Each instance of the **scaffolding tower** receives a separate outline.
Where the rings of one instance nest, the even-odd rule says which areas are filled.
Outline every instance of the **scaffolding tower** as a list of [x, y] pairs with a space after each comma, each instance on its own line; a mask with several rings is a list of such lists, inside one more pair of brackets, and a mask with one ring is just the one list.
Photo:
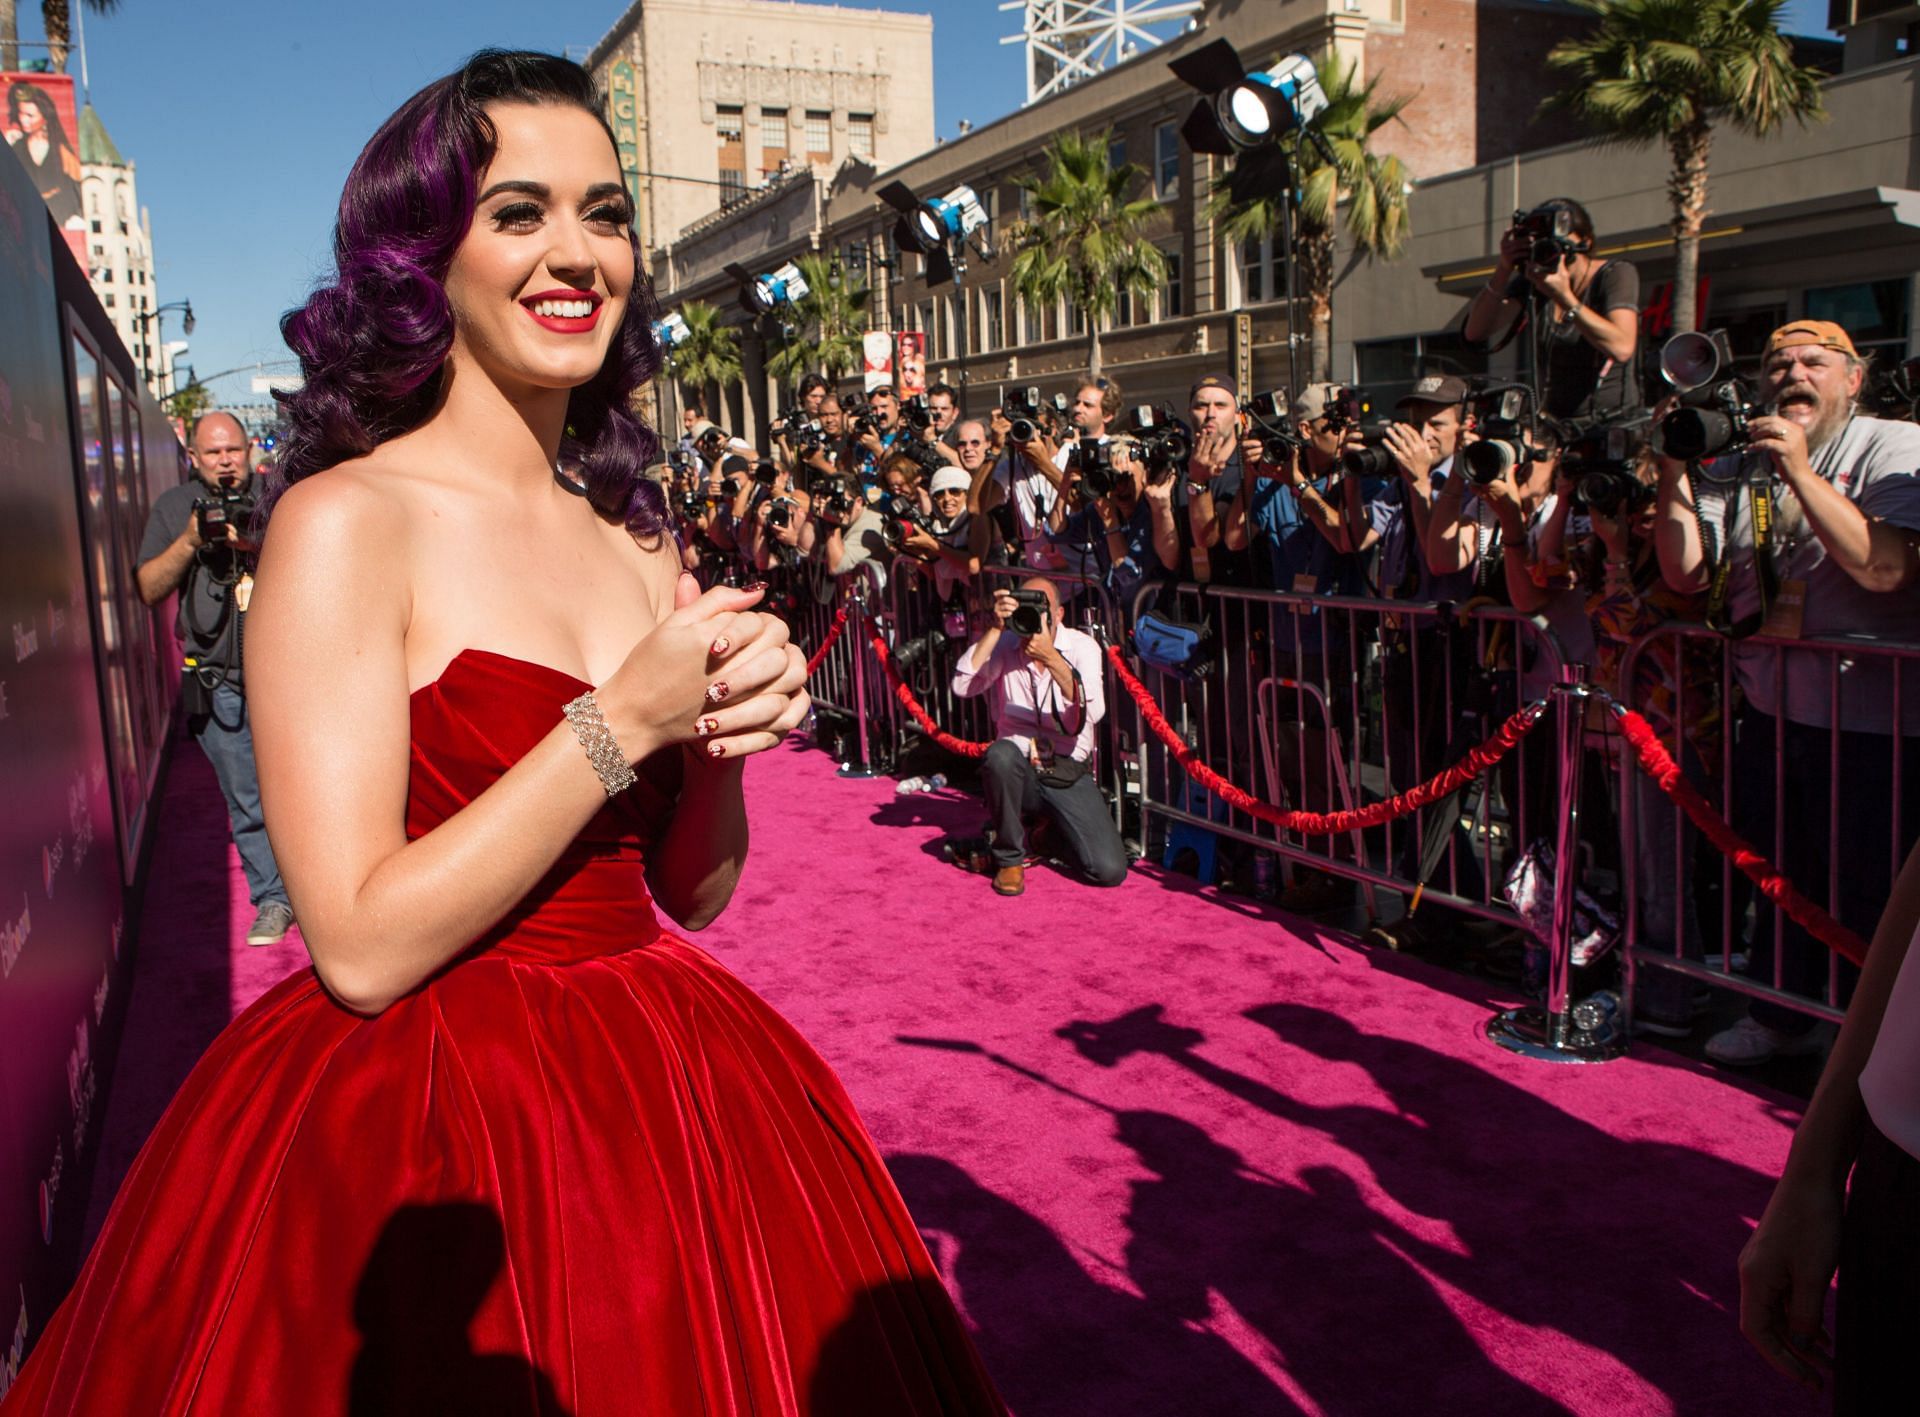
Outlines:
[[1052, 96], [1185, 29], [1202, 6], [1201, 0], [1002, 0], [999, 10], [1024, 12], [1022, 33], [1001, 38], [1002, 44], [1025, 43], [1027, 56], [1027, 106]]

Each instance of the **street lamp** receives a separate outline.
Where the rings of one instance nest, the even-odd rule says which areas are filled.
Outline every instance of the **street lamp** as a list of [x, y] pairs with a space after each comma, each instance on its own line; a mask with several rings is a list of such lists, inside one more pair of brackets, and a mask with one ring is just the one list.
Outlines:
[[150, 311], [143, 312], [137, 316], [141, 332], [143, 381], [150, 386], [152, 379], [150, 351], [151, 342], [148, 336], [148, 323], [167, 311], [178, 310], [183, 312], [182, 328], [184, 333], [190, 336], [194, 332], [196, 321], [189, 300], [164, 304]]

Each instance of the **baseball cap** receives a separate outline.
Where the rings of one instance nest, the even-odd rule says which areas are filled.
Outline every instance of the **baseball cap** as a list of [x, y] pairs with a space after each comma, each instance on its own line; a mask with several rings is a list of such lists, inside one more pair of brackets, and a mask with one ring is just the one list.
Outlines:
[[1781, 349], [1806, 345], [1819, 345], [1842, 352], [1851, 357], [1859, 357], [1848, 333], [1837, 323], [1819, 320], [1798, 320], [1783, 326], [1774, 331], [1767, 341], [1763, 357], [1767, 357]]
[[959, 468], [947, 467], [933, 474], [930, 485], [930, 494], [936, 494], [950, 490], [967, 491], [971, 484], [971, 478]]
[[1294, 418], [1302, 420], [1313, 420], [1322, 417], [1334, 392], [1341, 386], [1331, 383], [1308, 384], [1291, 403], [1291, 413]]
[[1238, 400], [1238, 388], [1235, 380], [1227, 376], [1208, 375], [1196, 381], [1190, 389], [1189, 402], [1203, 389], [1221, 389], [1231, 397]]
[[1396, 410], [1404, 408], [1411, 403], [1420, 402], [1450, 405], [1464, 402], [1469, 392], [1467, 382], [1458, 376], [1448, 375], [1426, 375], [1417, 381], [1411, 391], [1396, 403]]
[[710, 420], [700, 419], [694, 424], [689, 436], [692, 440], [697, 442], [711, 433], [720, 431], [715, 423]]

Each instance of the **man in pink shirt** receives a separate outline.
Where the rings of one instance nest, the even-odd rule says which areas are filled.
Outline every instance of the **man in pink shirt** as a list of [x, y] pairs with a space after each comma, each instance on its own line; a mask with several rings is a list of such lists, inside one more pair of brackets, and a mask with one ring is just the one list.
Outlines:
[[1018, 593], [1001, 590], [994, 596], [991, 625], [958, 659], [952, 681], [953, 692], [962, 697], [993, 693], [997, 739], [983, 759], [982, 782], [993, 830], [994, 891], [1016, 896], [1024, 891], [1025, 816], [1044, 811], [1059, 827], [1073, 856], [1092, 883], [1110, 887], [1124, 880], [1128, 863], [1125, 848], [1093, 773], [1094, 729], [1105, 713], [1101, 649], [1092, 637], [1062, 623], [1061, 603], [1051, 581], [1038, 577], [1022, 583]]

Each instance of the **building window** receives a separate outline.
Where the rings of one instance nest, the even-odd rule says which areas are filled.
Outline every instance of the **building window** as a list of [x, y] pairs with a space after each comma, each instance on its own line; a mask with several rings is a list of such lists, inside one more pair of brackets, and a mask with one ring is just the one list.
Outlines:
[[830, 111], [808, 110], [805, 114], [805, 141], [809, 161], [824, 163], [831, 161], [831, 115]]
[[1155, 128], [1155, 178], [1157, 195], [1164, 200], [1178, 197], [1180, 144], [1177, 126], [1169, 122]]
[[1367, 390], [1376, 409], [1390, 407], [1401, 397], [1411, 392], [1418, 379], [1430, 373], [1449, 373], [1469, 377], [1487, 372], [1484, 350], [1470, 349], [1457, 331], [1444, 331], [1432, 334], [1355, 343], [1354, 382]]
[[983, 209], [987, 216], [990, 225], [998, 224], [999, 215], [999, 189], [993, 182], [989, 181], [983, 183], [977, 194], [980, 198]]
[[106, 283], [112, 283], [114, 279], [114, 270], [110, 267], [103, 267], [100, 273], [101, 280]]
[[102, 230], [102, 222], [98, 219], [93, 219], [90, 223], [92, 233], [97, 234], [101, 234]]
[[1029, 299], [1021, 298], [1017, 300], [1017, 319], [1016, 342], [1022, 345], [1041, 343], [1043, 336], [1043, 324], [1038, 307]]
[[1897, 362], [1907, 357], [1909, 317], [1908, 302], [1910, 283], [1907, 277], [1811, 289], [1805, 295], [1806, 318], [1835, 322], [1848, 332], [1861, 355], [1880, 354], [1883, 360]]
[[716, 127], [719, 144], [717, 162], [723, 204], [737, 200], [745, 188], [744, 131], [744, 114], [740, 106], [718, 106], [716, 110]]
[[1133, 299], [1131, 290], [1123, 285], [1117, 290], [1112, 325], [1113, 329], [1133, 324]]
[[995, 289], [982, 292], [983, 314], [981, 328], [981, 352], [991, 352], [1001, 349], [1004, 345], [1003, 297], [1001, 291]]
[[[934, 321], [934, 303], [930, 300], [918, 303], [915, 328], [920, 332], [927, 335], [929, 346], [932, 342]], [[930, 347], [927, 352], [931, 358], [933, 351]]]
[[1108, 154], [1109, 164], [1112, 169], [1117, 170], [1127, 163], [1127, 143], [1124, 136], [1114, 138], [1110, 141]]
[[723, 168], [719, 172], [722, 205], [727, 206], [744, 199], [746, 195], [745, 176], [743, 170]]
[[778, 175], [785, 166], [788, 156], [788, 117], [785, 108], [762, 108], [761, 113], [761, 140], [762, 144], [761, 165], [763, 177], [771, 178]]
[[1238, 248], [1235, 268], [1239, 278], [1238, 304], [1251, 304], [1281, 298], [1284, 264], [1276, 259], [1273, 237], [1245, 240]]
[[1074, 336], [1086, 334], [1086, 324], [1084, 312], [1070, 297], [1066, 302], [1067, 314], [1067, 334]]
[[1161, 318], [1170, 319], [1185, 315], [1184, 302], [1182, 256], [1180, 250], [1162, 250], [1166, 271], [1166, 277], [1161, 294]]
[[848, 125], [848, 148], [853, 155], [870, 160], [873, 156], [873, 114], [849, 114]]
[[104, 295], [104, 305], [108, 308], [113, 308], [115, 305], [115, 295], [110, 292]]

